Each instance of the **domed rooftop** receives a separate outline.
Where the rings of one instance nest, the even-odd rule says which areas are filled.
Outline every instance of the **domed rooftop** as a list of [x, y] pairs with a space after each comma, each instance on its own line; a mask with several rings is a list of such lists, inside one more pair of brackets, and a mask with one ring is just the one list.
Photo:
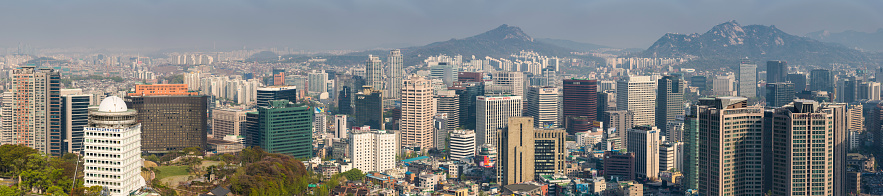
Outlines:
[[122, 98], [115, 96], [111, 96], [106, 98], [101, 102], [99, 106], [98, 111], [103, 112], [124, 112], [128, 110], [126, 104]]

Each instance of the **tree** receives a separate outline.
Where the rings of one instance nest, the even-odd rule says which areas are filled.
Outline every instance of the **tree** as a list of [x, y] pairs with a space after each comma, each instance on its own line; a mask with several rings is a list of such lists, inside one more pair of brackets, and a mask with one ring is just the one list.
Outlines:
[[350, 170], [342, 173], [340, 174], [348, 180], [353, 181], [358, 181], [362, 180], [365, 176], [365, 174], [360, 170], [356, 168], [354, 168]]

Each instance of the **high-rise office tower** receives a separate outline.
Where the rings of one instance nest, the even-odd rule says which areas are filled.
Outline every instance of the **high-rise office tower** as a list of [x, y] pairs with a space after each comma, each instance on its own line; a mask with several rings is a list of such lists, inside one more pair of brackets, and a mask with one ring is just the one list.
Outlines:
[[698, 190], [698, 161], [699, 154], [698, 150], [699, 146], [699, 114], [698, 116], [699, 106], [695, 105], [691, 105], [685, 112], [685, 117], [682, 140], [683, 138], [683, 167], [679, 168], [684, 176], [682, 182], [682, 188], [685, 190], [689, 189]]
[[596, 116], [598, 104], [597, 96], [598, 84], [597, 80], [573, 79], [563, 81], [563, 115], [565, 124], [569, 133], [588, 131], [589, 127], [583, 126], [574, 126], [567, 123], [574, 121], [578, 118], [584, 118], [584, 120], [590, 122], [595, 121], [599, 118]]
[[324, 70], [312, 70], [308, 75], [309, 83], [308, 87], [308, 91], [312, 94], [318, 94], [329, 91], [328, 90], [327, 86], [328, 80], [328, 74], [327, 72], [326, 74]]
[[476, 97], [476, 132], [476, 147], [477, 149], [486, 143], [497, 149], [499, 149], [497, 145], [499, 142], [497, 135], [497, 130], [506, 126], [510, 117], [522, 116], [522, 97], [518, 96], [508, 96], [480, 96]]
[[766, 73], [767, 75], [766, 83], [774, 83], [785, 82], [787, 81], [788, 67], [786, 62], [784, 61], [767, 61]]
[[558, 116], [560, 104], [559, 101], [559, 89], [556, 87], [552, 87], [530, 86], [527, 95], [527, 105], [525, 109], [525, 116], [529, 116], [534, 118], [535, 127], [539, 127], [550, 128], [557, 127], [559, 120]]
[[805, 75], [801, 73], [796, 73], [794, 74], [787, 74], [786, 78], [788, 82], [794, 84], [794, 88], [795, 92], [799, 92], [807, 90], [807, 88], [806, 75]]
[[865, 129], [865, 119], [863, 115], [863, 105], [861, 104], [850, 104], [848, 109], [847, 112], [847, 130], [852, 131], [864, 131]]
[[881, 98], [881, 84], [876, 82], [860, 82], [862, 83], [858, 84], [857, 90], [857, 94], [856, 99], [859, 100], [880, 100]]
[[456, 90], [455, 91], [458, 96], [459, 102], [459, 110], [460, 126], [464, 127], [467, 129], [476, 129], [476, 115], [476, 97], [484, 95], [483, 83], [479, 82], [465, 82], [455, 86], [448, 89]]
[[35, 149], [40, 152], [53, 155], [59, 156], [64, 153], [63, 148], [63, 135], [61, 127], [60, 110], [60, 100], [58, 99], [60, 92], [60, 73], [56, 70], [42, 68], [38, 69], [31, 64], [13, 69], [12, 72], [12, 84], [9, 91], [13, 93], [12, 109], [13, 113], [12, 118], [12, 131], [11, 139], [9, 144], [20, 145], [24, 145]]
[[363, 90], [355, 95], [354, 102], [355, 107], [353, 125], [351, 126], [369, 126], [378, 129], [382, 129], [383, 121], [383, 114], [382, 95], [380, 91], [366, 85]]
[[66, 153], [81, 153], [83, 149], [84, 129], [83, 129], [88, 123], [89, 105], [92, 94], [69, 94], [61, 96], [61, 106], [62, 132], [65, 133], [64, 140], [63, 151]]
[[653, 80], [651, 76], [631, 76], [617, 81], [617, 109], [632, 111], [634, 114], [634, 118], [633, 122], [635, 126], [645, 125], [650, 126], [654, 126], [655, 122], [655, 104], [657, 85], [655, 80]]
[[349, 141], [348, 148], [350, 153], [348, 157], [352, 162], [352, 167], [367, 172], [371, 171], [384, 172], [395, 167], [396, 149], [396, 134], [380, 130], [353, 130], [347, 137]]
[[535, 179], [535, 133], [533, 125], [533, 118], [527, 117], [512, 117], [507, 119], [507, 125], [499, 132], [500, 138], [499, 144], [500, 158], [498, 159], [497, 174], [500, 176], [498, 184], [502, 185], [507, 185], [530, 181]]
[[213, 138], [218, 139], [223, 139], [225, 136], [230, 135], [240, 136], [244, 135], [246, 127], [246, 115], [249, 111], [248, 110], [232, 109], [214, 109], [212, 113], [212, 130]]
[[791, 83], [767, 83], [766, 86], [766, 107], [780, 107], [791, 102], [795, 96], [794, 89], [794, 85]]
[[[763, 179], [762, 160], [763, 108], [758, 106], [747, 106], [747, 98], [739, 97], [718, 97], [714, 98], [700, 98], [696, 113], [698, 139], [696, 171], [699, 195], [759, 195], [764, 193], [762, 187]], [[727, 126], [736, 123], [740, 126]]]
[[449, 128], [448, 125], [448, 113], [437, 113], [433, 119], [433, 133], [432, 139], [433, 145], [437, 149], [443, 150], [448, 148], [445, 140], [449, 136], [449, 132], [454, 130], [456, 128]]
[[341, 114], [348, 115], [352, 115], [353, 113], [352, 103], [353, 99], [351, 89], [349, 86], [343, 86], [340, 91], [338, 97], [338, 113]]
[[626, 136], [626, 132], [634, 126], [634, 113], [630, 111], [624, 110], [618, 110], [616, 111], [607, 111], [603, 116], [602, 121], [603, 125], [607, 127], [607, 130], [605, 130], [604, 135], [607, 140], [619, 139], [619, 146], [610, 146], [611, 149], [623, 149], [627, 147], [622, 145], [626, 143], [624, 140]]
[[298, 106], [288, 100], [271, 100], [268, 106], [261, 106], [257, 108], [257, 112], [251, 112], [247, 113], [247, 125], [246, 146], [258, 146], [270, 153], [278, 153], [292, 156], [296, 158], [308, 158], [312, 157], [312, 142], [313, 110], [307, 106]]
[[836, 98], [837, 102], [848, 103], [852, 103], [860, 100], [857, 98], [858, 92], [859, 81], [854, 77], [848, 77], [837, 82], [837, 94]]
[[659, 138], [659, 131], [656, 127], [642, 126], [637, 126], [627, 130], [627, 140], [628, 152], [634, 152], [636, 161], [635, 168], [635, 174], [643, 177], [646, 179], [654, 179], [658, 178], [659, 168], [659, 149], [660, 143]]
[[676, 122], [678, 116], [684, 115], [684, 88], [685, 90], [684, 81], [677, 75], [668, 75], [670, 76], [665, 76], [658, 80], [655, 121], [657, 126], [661, 128], [662, 135], [667, 135], [668, 132], [667, 127], [668, 122]]
[[334, 133], [334, 138], [345, 138], [347, 137], [348, 127], [347, 115], [336, 115], [335, 114], [333, 124], [334, 128], [333, 135]]
[[815, 69], [810, 72], [810, 78], [809, 91], [826, 91], [833, 94], [834, 79], [829, 70], [821, 69]]
[[391, 99], [397, 100], [401, 98], [401, 89], [405, 78], [403, 68], [403, 55], [399, 49], [395, 49], [390, 51], [388, 58], [387, 69], [386, 67], [387, 74], [386, 74], [388, 90], [387, 97]]
[[[454, 91], [450, 90], [443, 91], [439, 92], [434, 98], [436, 103], [436, 114], [446, 114], [446, 126], [447, 130], [454, 130], [460, 127], [460, 104], [459, 96]], [[442, 140], [445, 138], [441, 138]]]
[[541, 177], [547, 175], [564, 174], [565, 167], [565, 158], [566, 154], [565, 146], [565, 142], [567, 134], [564, 129], [534, 129], [534, 170], [535, 176]]
[[845, 122], [838, 122], [841, 126], [837, 126], [835, 120], [839, 116], [841, 120], [845, 117], [845, 105], [830, 107], [824, 106], [817, 102], [809, 100], [796, 100], [792, 103], [767, 112], [765, 119], [766, 123], [773, 126], [766, 126], [765, 131], [771, 138], [765, 151], [770, 153], [767, 168], [766, 176], [769, 188], [774, 195], [839, 195], [834, 192], [835, 183], [844, 186], [843, 182], [837, 182], [835, 175], [838, 168], [834, 166], [837, 161], [846, 161], [835, 158], [837, 145], [844, 145], [843, 141], [839, 143], [835, 142], [835, 137], [838, 128], [845, 129]]
[[[188, 147], [199, 147], [206, 150], [208, 114], [208, 97], [198, 95], [194, 92], [186, 92], [186, 85], [174, 88], [185, 89], [181, 91], [172, 91], [150, 94], [137, 90], [126, 98], [126, 104], [131, 108], [139, 111], [136, 118], [142, 127], [141, 150], [150, 153], [160, 153], [181, 150]], [[161, 86], [143, 87], [144, 90], [160, 88], [166, 88]]]
[[281, 99], [290, 100], [294, 100], [291, 102], [296, 102], [297, 98], [297, 86], [278, 86], [278, 87], [274, 86], [275, 87], [258, 88], [256, 92], [257, 93], [256, 97], [257, 107], [265, 106], [269, 106], [269, 101], [276, 100], [283, 100]]
[[723, 96], [735, 96], [736, 94], [735, 82], [735, 78], [732, 74], [728, 74], [716, 76], [712, 81], [712, 95]]
[[615, 92], [611, 91], [607, 91], [605, 92], [599, 92], [597, 102], [598, 102], [595, 116], [599, 121], [603, 118], [604, 112], [608, 111], [612, 111], [616, 110], [616, 106], [615, 102], [616, 100], [615, 96]]
[[745, 57], [740, 64], [739, 70], [738, 87], [738, 95], [742, 97], [747, 97], [751, 98], [756, 97], [757, 89], [757, 65], [752, 63]]
[[14, 93], [10, 91], [2, 92], [2, 105], [0, 105], [0, 145], [8, 144], [12, 144], [13, 134], [13, 113]]
[[436, 113], [433, 97], [433, 91], [430, 81], [420, 76], [413, 75], [403, 81], [401, 105], [402, 111], [400, 130], [402, 130], [402, 145], [409, 147], [420, 147], [424, 150], [429, 149], [434, 147], [433, 123], [433, 118]]
[[473, 130], [454, 130], [450, 132], [449, 151], [450, 155], [449, 156], [450, 160], [461, 160], [462, 158], [474, 156], [476, 153], [476, 147], [475, 143], [476, 135]]
[[492, 77], [494, 85], [500, 86], [510, 91], [511, 95], [520, 96], [524, 96], [525, 85], [524, 72], [513, 72], [501, 71], [493, 73], [493, 77]]
[[127, 108], [126, 104], [120, 97], [112, 96], [104, 99], [97, 109], [92, 109], [88, 114], [88, 124], [84, 129], [83, 157], [84, 172], [84, 186], [102, 186], [107, 193], [116, 196], [129, 195], [147, 184], [140, 174], [143, 162], [141, 155], [141, 125], [136, 121], [138, 111]]
[[366, 85], [370, 85], [375, 89], [383, 91], [384, 89], [384, 72], [382, 63], [379, 57], [374, 56], [370, 54], [366, 64], [365, 76]]

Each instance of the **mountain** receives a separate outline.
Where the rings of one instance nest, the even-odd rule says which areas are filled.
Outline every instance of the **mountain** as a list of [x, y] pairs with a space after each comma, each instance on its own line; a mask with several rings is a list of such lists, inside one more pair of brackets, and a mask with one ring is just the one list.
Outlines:
[[878, 29], [877, 31], [872, 33], [853, 31], [852, 30], [836, 33], [832, 33], [828, 31], [820, 31], [809, 33], [805, 36], [807, 37], [824, 42], [830, 42], [842, 44], [851, 47], [859, 48], [864, 50], [881, 52], [883, 49], [883, 29]]
[[536, 52], [542, 55], [553, 56], [568, 56], [575, 50], [554, 45], [547, 43], [535, 41], [533, 38], [526, 34], [518, 27], [504, 24], [494, 29], [474, 36], [461, 39], [453, 39], [446, 41], [432, 43], [424, 46], [411, 47], [401, 49], [405, 59], [405, 65], [414, 65], [414, 63], [419, 63], [428, 56], [443, 54], [451, 56], [459, 54], [465, 57], [473, 55], [477, 58], [484, 58], [485, 56], [496, 57], [505, 57], [519, 52], [523, 50]]
[[773, 60], [784, 60], [792, 64], [813, 65], [829, 65], [833, 63], [862, 64], [873, 64], [865, 53], [838, 44], [826, 43], [804, 37], [797, 36], [786, 33], [773, 26], [753, 25], [741, 26], [735, 21], [730, 21], [715, 26], [710, 30], [702, 34], [695, 33], [687, 35], [670, 33], [666, 34], [641, 54], [645, 57], [697, 57], [704, 60], [715, 59], [722, 59], [733, 60], [746, 57], [760, 61]]
[[578, 51], [585, 52], [599, 49], [604, 48], [612, 48], [612, 47], [594, 44], [589, 43], [585, 43], [568, 40], [559, 39], [545, 38], [539, 38], [535, 40], [542, 43], [546, 43], [561, 47], [570, 49]]

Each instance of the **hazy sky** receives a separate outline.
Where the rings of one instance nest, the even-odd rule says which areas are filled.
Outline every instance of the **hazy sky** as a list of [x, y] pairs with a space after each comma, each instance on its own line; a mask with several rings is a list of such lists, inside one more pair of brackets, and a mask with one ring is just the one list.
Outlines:
[[214, 42], [219, 47], [242, 47], [283, 46], [307, 50], [356, 49], [394, 45], [420, 45], [478, 34], [504, 24], [519, 26], [529, 35], [536, 38], [556, 38], [621, 47], [646, 48], [666, 32], [688, 33], [705, 32], [713, 26], [726, 21], [735, 20], [743, 25], [755, 24], [774, 25], [786, 32], [798, 35], [820, 30], [840, 31], [851, 30], [870, 32], [883, 27], [883, 0], [839, 0], [835, 1], [801, 0], [770, 1], [766, 0], [710, 1], [686, 0], [610, 0], [540, 1], [518, 0], [497, 1], [479, 0], [404, 1], [398, 0], [312, 0], [308, 1], [254, 0], [34, 0], [30, 1], [0, 1], [0, 47], [15, 47], [20, 42], [42, 47], [190, 48], [210, 49]]

